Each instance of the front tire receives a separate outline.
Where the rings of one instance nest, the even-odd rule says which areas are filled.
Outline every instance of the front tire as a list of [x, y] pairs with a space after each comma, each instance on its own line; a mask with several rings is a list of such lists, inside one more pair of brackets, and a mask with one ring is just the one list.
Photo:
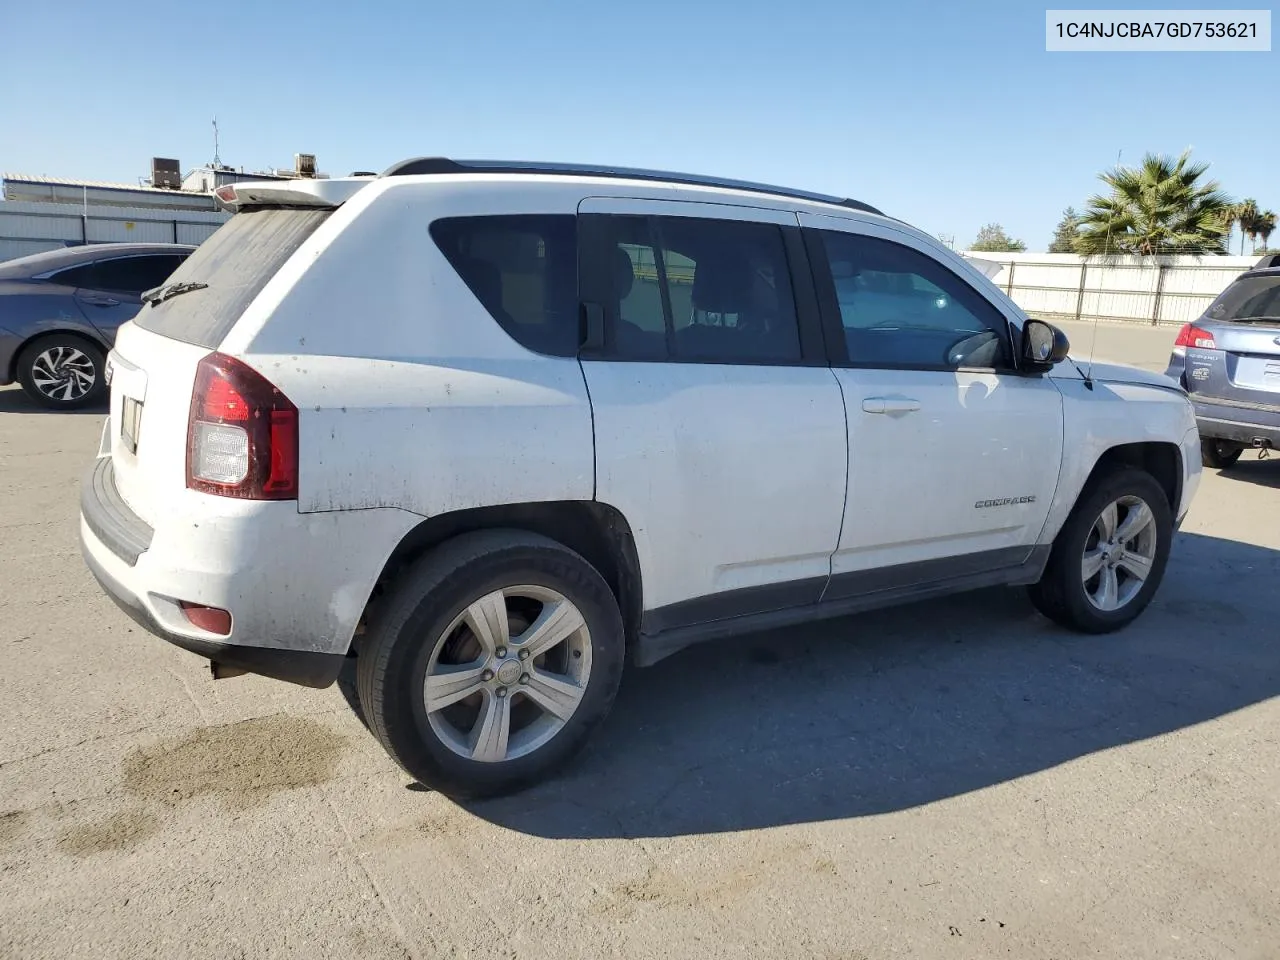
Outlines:
[[1225, 469], [1235, 464], [1241, 457], [1243, 450], [1243, 446], [1226, 441], [1209, 438], [1201, 438], [1202, 466], [1214, 469]]
[[17, 377], [25, 393], [36, 403], [49, 409], [69, 410], [100, 403], [108, 393], [105, 381], [105, 357], [100, 347], [75, 334], [52, 334], [36, 339], [25, 347], [19, 355], [16, 367]]
[[624, 661], [624, 628], [614, 596], [600, 574], [581, 556], [549, 538], [514, 530], [491, 530], [462, 535], [434, 549], [405, 571], [373, 613], [357, 662], [358, 696], [368, 725], [389, 754], [420, 783], [458, 799], [508, 794], [548, 776], [575, 754], [606, 715], [616, 695]]
[[1040, 612], [1061, 625], [1080, 632], [1098, 634], [1114, 631], [1133, 621], [1148, 605], [1161, 581], [1167, 563], [1173, 535], [1172, 512], [1163, 489], [1149, 473], [1128, 466], [1088, 485], [1057, 537], [1041, 580], [1028, 589], [1033, 603]]

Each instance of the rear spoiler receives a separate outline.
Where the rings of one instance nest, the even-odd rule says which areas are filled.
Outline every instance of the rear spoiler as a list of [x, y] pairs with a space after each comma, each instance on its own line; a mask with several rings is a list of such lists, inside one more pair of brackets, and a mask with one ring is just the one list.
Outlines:
[[216, 189], [213, 194], [215, 202], [221, 209], [235, 212], [243, 206], [257, 205], [299, 207], [338, 207], [375, 178], [371, 177], [350, 177], [335, 179], [317, 180], [303, 179], [288, 181], [248, 181], [225, 185]]

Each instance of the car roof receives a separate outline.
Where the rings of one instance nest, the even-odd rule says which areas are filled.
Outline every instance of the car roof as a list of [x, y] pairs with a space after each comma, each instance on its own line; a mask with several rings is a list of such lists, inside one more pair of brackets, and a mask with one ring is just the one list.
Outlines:
[[51, 250], [14, 259], [0, 263], [0, 279], [19, 279], [34, 276], [45, 272], [116, 257], [172, 253], [191, 253], [196, 249], [193, 245], [162, 243], [99, 243]]
[[552, 177], [588, 177], [700, 186], [763, 194], [836, 206], [883, 216], [882, 211], [862, 201], [787, 187], [695, 174], [636, 168], [583, 164], [528, 161], [482, 160], [459, 160], [443, 157], [420, 157], [397, 163], [383, 172], [380, 177], [463, 174], [528, 174]]
[[1238, 276], [1234, 282], [1250, 278], [1263, 277], [1280, 277], [1280, 266], [1272, 267], [1254, 268]]

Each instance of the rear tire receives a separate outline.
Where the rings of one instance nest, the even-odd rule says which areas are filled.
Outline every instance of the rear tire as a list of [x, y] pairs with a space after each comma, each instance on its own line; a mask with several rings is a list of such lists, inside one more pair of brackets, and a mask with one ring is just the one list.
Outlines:
[[623, 669], [625, 641], [622, 620], [611, 590], [597, 571], [581, 556], [548, 538], [516, 530], [489, 530], [462, 535], [430, 551], [400, 576], [374, 611], [357, 660], [357, 691], [369, 727], [388, 753], [420, 783], [458, 799], [508, 794], [548, 776], [576, 753], [612, 707]]
[[[1028, 589], [1032, 602], [1040, 612], [1058, 624], [1080, 632], [1098, 634], [1114, 631], [1133, 621], [1148, 605], [1161, 581], [1167, 563], [1173, 535], [1172, 512], [1163, 489], [1151, 475], [1136, 468], [1125, 467], [1088, 484], [1054, 542], [1042, 579]], [[1112, 535], [1104, 535], [1109, 525]]]
[[76, 409], [100, 403], [108, 393], [105, 378], [105, 357], [100, 347], [83, 337], [73, 334], [56, 333], [40, 337], [28, 344], [19, 355], [16, 367], [17, 378], [24, 391], [34, 402], [48, 409], [59, 410]]
[[1227, 441], [1209, 438], [1201, 438], [1202, 466], [1215, 469], [1225, 469], [1235, 464], [1241, 457], [1243, 450], [1243, 446]]

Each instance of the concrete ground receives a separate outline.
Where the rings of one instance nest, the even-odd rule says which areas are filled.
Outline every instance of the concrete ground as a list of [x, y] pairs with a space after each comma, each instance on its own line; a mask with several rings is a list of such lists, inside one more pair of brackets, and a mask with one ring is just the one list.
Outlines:
[[[1078, 637], [1047, 625], [1016, 590], [992, 591], [692, 650], [626, 678], [617, 708], [587, 754], [563, 777], [516, 798], [464, 806], [414, 788], [361, 727], [339, 688], [315, 692], [251, 677], [213, 682], [199, 660], [145, 634], [108, 603], [81, 564], [75, 537], [79, 477], [96, 447], [102, 416], [38, 414], [15, 390], [0, 390], [0, 645], [0, 957], [602, 958], [741, 957], [889, 958], [1273, 958], [1280, 954], [1280, 660], [1274, 596], [1280, 573], [1280, 460], [1247, 460], [1225, 475], [1208, 473], [1154, 604], [1132, 628], [1111, 637]], [[1099, 330], [1099, 356], [1160, 366], [1174, 331]]]

